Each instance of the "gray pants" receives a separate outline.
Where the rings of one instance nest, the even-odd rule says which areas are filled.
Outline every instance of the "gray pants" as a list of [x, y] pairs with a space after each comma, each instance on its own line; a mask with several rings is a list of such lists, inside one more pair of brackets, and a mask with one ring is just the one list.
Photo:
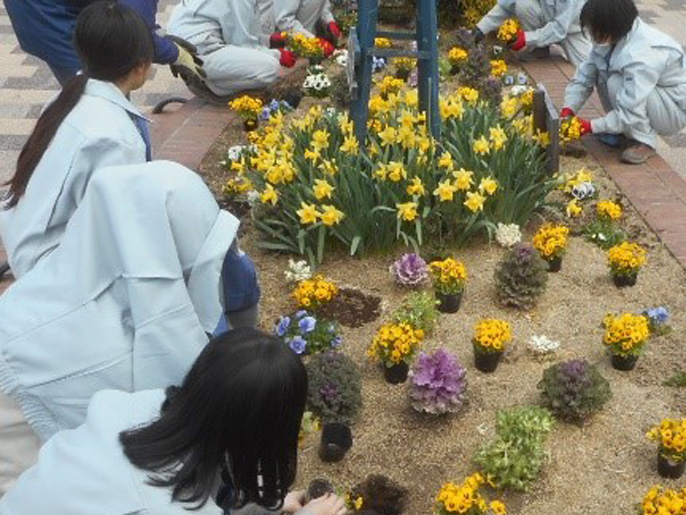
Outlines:
[[278, 56], [278, 51], [265, 49], [264, 50], [227, 45], [211, 53], [199, 56], [205, 61], [203, 68], [207, 75], [206, 84], [211, 91], [220, 96], [226, 96], [240, 91], [264, 88], [274, 83], [279, 79], [281, 67]]
[[26, 421], [24, 415], [15, 401], [0, 391], [0, 498], [9, 491], [16, 481], [20, 474], [34, 464], [37, 460], [40, 443], [39, 439]]
[[[515, 7], [517, 17], [520, 21], [525, 31], [532, 31], [540, 28], [548, 23], [540, 5], [539, 0], [518, 0]], [[581, 32], [572, 34], [568, 34], [566, 38], [558, 43], [562, 48], [568, 61], [576, 67], [580, 65], [587, 57], [590, 53], [591, 45], [589, 41]]]
[[[641, 127], [633, 132], [631, 126], [625, 128], [623, 134], [628, 137], [642, 142], [656, 149], [657, 144], [657, 135], [667, 136], [676, 134], [686, 126], [686, 109], [675, 102], [667, 89], [658, 86], [649, 94], [646, 105], [646, 112], [649, 124], [641, 123]], [[612, 74], [606, 83], [598, 83], [597, 90], [604, 109], [608, 112], [616, 108], [616, 99], [618, 94], [623, 87], [623, 77], [619, 74]], [[648, 126], [648, 131], [643, 129]]]

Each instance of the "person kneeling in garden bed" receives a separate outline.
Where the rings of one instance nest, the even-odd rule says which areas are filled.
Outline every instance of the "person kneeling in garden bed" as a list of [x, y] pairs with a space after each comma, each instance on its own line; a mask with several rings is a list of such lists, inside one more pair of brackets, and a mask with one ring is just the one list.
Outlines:
[[205, 82], [209, 92], [199, 84], [187, 83], [192, 93], [217, 103], [224, 103], [229, 98], [223, 98], [241, 91], [263, 88], [275, 83], [282, 77], [282, 68], [292, 68], [296, 62], [296, 57], [291, 51], [284, 49], [270, 49], [268, 45], [268, 36], [264, 34], [256, 0], [186, 0], [178, 5], [172, 13], [168, 27], [168, 32], [182, 38], [195, 46], [204, 63], [204, 70], [207, 76]]
[[626, 146], [621, 156], [621, 161], [632, 164], [641, 164], [656, 153], [657, 135], [673, 135], [686, 126], [686, 57], [680, 45], [670, 37], [645, 23], [638, 16], [638, 12], [633, 0], [589, 0], [582, 10], [581, 17], [582, 26], [589, 31], [595, 43], [590, 56], [578, 69], [566, 91], [562, 117], [574, 116], [596, 88], [607, 113], [604, 117], [590, 121], [580, 119], [581, 134], [595, 133], [603, 143], [615, 147]]
[[498, 29], [509, 18], [516, 17], [522, 25], [513, 35], [508, 47], [515, 51], [542, 49], [546, 48], [553, 44], [561, 45], [566, 58], [576, 67], [587, 58], [591, 48], [591, 44], [580, 28], [579, 15], [586, 0], [498, 0], [496, 4], [481, 20], [477, 25], [476, 34], [477, 42], [490, 33]]

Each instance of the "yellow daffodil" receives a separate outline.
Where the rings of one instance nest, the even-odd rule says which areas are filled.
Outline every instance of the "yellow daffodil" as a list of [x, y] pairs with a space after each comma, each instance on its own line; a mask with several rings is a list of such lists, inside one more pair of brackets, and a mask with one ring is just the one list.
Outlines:
[[337, 225], [345, 216], [343, 212], [339, 210], [334, 206], [330, 205], [322, 205], [323, 212], [320, 216], [323, 224], [329, 226]]
[[277, 204], [278, 200], [278, 193], [271, 184], [267, 184], [264, 191], [260, 195], [260, 199], [261, 203], [265, 204], [270, 202], [273, 206]]
[[316, 223], [321, 214], [317, 209], [315, 205], [301, 202], [301, 209], [297, 210], [296, 212], [300, 218], [301, 224], [305, 225], [312, 224]]
[[353, 155], [357, 155], [359, 150], [359, 146], [357, 138], [352, 135], [347, 135], [344, 139], [343, 143], [340, 148], [341, 152]]
[[305, 159], [314, 163], [316, 161], [321, 157], [319, 150], [315, 150], [305, 149], [304, 151], [304, 155]]
[[444, 168], [451, 170], [454, 167], [452, 155], [448, 152], [446, 151], [441, 155], [438, 161], [438, 166]]
[[416, 202], [408, 202], [404, 203], [400, 203], [396, 204], [397, 213], [397, 217], [405, 221], [413, 221], [418, 215], [417, 209], [418, 205]]
[[387, 126], [384, 130], [379, 133], [379, 137], [381, 138], [381, 144], [384, 146], [389, 146], [394, 144], [397, 140], [397, 132], [395, 128], [391, 126]]
[[325, 130], [317, 130], [312, 134], [311, 147], [316, 150], [319, 151], [329, 146], [329, 133]]
[[461, 97], [466, 101], [472, 104], [476, 104], [479, 99], [479, 91], [475, 89], [468, 87], [461, 87], [458, 91]]
[[468, 191], [473, 183], [473, 172], [465, 170], [463, 167], [458, 170], [453, 172], [453, 176], [455, 180], [454, 184], [458, 191]]
[[497, 127], [489, 129], [491, 146], [495, 150], [500, 150], [508, 140], [507, 134], [505, 132], [499, 125]]
[[392, 161], [388, 163], [388, 179], [394, 182], [398, 182], [403, 179], [407, 178], [407, 173], [402, 163]]
[[571, 218], [576, 217], [582, 214], [583, 208], [578, 204], [578, 199], [574, 198], [567, 204], [566, 208], [566, 212], [567, 216]]
[[481, 136], [480, 138], [474, 141], [473, 146], [473, 150], [475, 154], [480, 155], [485, 155], [490, 152], [490, 148], [489, 143], [485, 136]]
[[326, 180], [317, 179], [313, 188], [314, 195], [317, 200], [321, 200], [325, 198], [331, 198], [331, 195], [335, 188], [329, 184]]
[[480, 181], [479, 188], [480, 193], [486, 193], [489, 195], [493, 195], [496, 191], [498, 187], [497, 181], [490, 176], [485, 178]]
[[508, 119], [514, 117], [517, 112], [518, 108], [518, 102], [516, 98], [510, 97], [505, 97], [500, 104], [500, 108], [502, 116]]
[[419, 177], [414, 177], [411, 182], [406, 189], [407, 193], [411, 195], [416, 195], [423, 196], [425, 193], [425, 188], [422, 181]]
[[439, 182], [438, 187], [434, 190], [433, 194], [439, 198], [441, 202], [452, 201], [454, 197], [454, 193], [458, 190], [449, 180], [446, 180]]
[[486, 199], [486, 197], [477, 192], [467, 192], [467, 198], [464, 202], [464, 204], [468, 209], [474, 213], [478, 211], [483, 210], [483, 206]]

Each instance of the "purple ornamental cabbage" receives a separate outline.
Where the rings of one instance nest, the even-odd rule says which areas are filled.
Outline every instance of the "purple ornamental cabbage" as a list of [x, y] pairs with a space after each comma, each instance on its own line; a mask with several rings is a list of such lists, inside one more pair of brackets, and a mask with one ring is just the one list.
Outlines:
[[428, 276], [428, 270], [427, 263], [418, 255], [414, 253], [404, 254], [391, 265], [390, 269], [394, 276], [397, 283], [404, 286], [414, 287], [420, 284], [426, 280]]
[[464, 404], [466, 387], [465, 368], [459, 364], [456, 357], [439, 348], [434, 354], [421, 353], [412, 371], [409, 386], [409, 394], [412, 406], [418, 411], [434, 414], [443, 414], [449, 412], [457, 412]]

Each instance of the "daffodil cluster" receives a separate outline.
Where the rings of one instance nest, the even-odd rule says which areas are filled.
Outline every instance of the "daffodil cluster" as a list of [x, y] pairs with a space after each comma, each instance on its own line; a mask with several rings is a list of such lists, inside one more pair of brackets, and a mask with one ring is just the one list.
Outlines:
[[235, 111], [238, 112], [241, 117], [246, 120], [256, 120], [258, 116], [262, 111], [263, 103], [261, 99], [249, 96], [250, 95], [244, 95], [233, 100], [229, 103], [229, 107]]
[[338, 294], [339, 290], [335, 283], [327, 280], [322, 275], [318, 275], [313, 278], [298, 282], [292, 293], [292, 296], [300, 308], [311, 309], [316, 309], [330, 301]]
[[374, 41], [375, 47], [380, 48], [391, 48], [393, 45], [390, 39], [381, 37], [377, 37]]
[[445, 295], [461, 293], [464, 289], [467, 278], [467, 270], [463, 263], [452, 258], [448, 258], [441, 261], [434, 261], [429, 264], [429, 269], [435, 290]]
[[566, 248], [568, 242], [569, 228], [565, 226], [551, 223], [546, 223], [537, 231], [533, 238], [533, 244], [543, 259], [550, 260], [562, 255]]
[[610, 248], [607, 253], [608, 263], [611, 269], [612, 274], [618, 276], [626, 276], [631, 277], [635, 276], [646, 261], [646, 250], [637, 244], [624, 241], [625, 242]]
[[598, 216], [607, 220], [611, 221], [615, 221], [620, 219], [623, 213], [622, 208], [619, 204], [611, 201], [601, 201], [597, 204], [596, 208]]
[[508, 66], [504, 60], [490, 60], [491, 70], [491, 75], [498, 78], [504, 76], [508, 70]]
[[665, 489], [661, 486], [657, 485], [652, 487], [644, 497], [641, 506], [640, 515], [686, 515], [686, 486], [680, 490]]
[[521, 27], [517, 19], [512, 18], [505, 20], [498, 30], [497, 37], [499, 40], [505, 43], [509, 43], [513, 42], [516, 38], [517, 34]]
[[288, 36], [287, 45], [293, 53], [300, 57], [313, 59], [314, 58], [324, 58], [324, 51], [318, 38], [315, 37], [309, 38], [301, 33], [296, 33]]
[[392, 94], [397, 95], [404, 86], [404, 80], [396, 78], [390, 75], [386, 75], [382, 80], [376, 82], [376, 84], [382, 97], [387, 97]]
[[[666, 458], [676, 462], [686, 461], [686, 418], [676, 419], [672, 419], [666, 418], [661, 421], [660, 425], [653, 427], [646, 435], [648, 439], [658, 443], [660, 454]], [[684, 507], [686, 510], [686, 503]]]
[[571, 116], [561, 121], [559, 131], [560, 140], [563, 145], [581, 139], [582, 126], [577, 116]]
[[448, 55], [448, 60], [452, 66], [458, 66], [463, 63], [467, 60], [469, 56], [468, 52], [464, 49], [460, 47], [454, 47], [449, 50]]
[[408, 72], [415, 68], [417, 63], [416, 59], [412, 58], [404, 57], [393, 58], [393, 63], [398, 71], [403, 71]]
[[497, 319], [483, 319], [477, 323], [473, 340], [474, 345], [481, 350], [490, 353], [503, 352], [505, 348], [505, 344], [511, 341], [512, 335], [510, 324], [505, 321]]
[[451, 482], [445, 483], [437, 495], [434, 510], [435, 515], [451, 515], [456, 514], [479, 515], [485, 515], [489, 514], [498, 515], [506, 515], [507, 512], [506, 507], [501, 501], [495, 500], [488, 503], [479, 490], [484, 483], [488, 482], [493, 486], [481, 473], [475, 473], [465, 479], [464, 483], [458, 484]]
[[605, 335], [604, 333], [603, 342], [610, 350], [614, 354], [622, 356], [631, 356], [640, 355], [646, 342], [650, 336], [649, 324], [646, 316], [629, 313], [625, 313], [620, 315], [607, 315], [604, 319]]
[[424, 338], [424, 331], [415, 328], [407, 323], [403, 322], [401, 323], [391, 323], [383, 325], [377, 332], [373, 339], [371, 344], [367, 351], [367, 355], [371, 358], [381, 360], [387, 367], [409, 361], [413, 356]]

